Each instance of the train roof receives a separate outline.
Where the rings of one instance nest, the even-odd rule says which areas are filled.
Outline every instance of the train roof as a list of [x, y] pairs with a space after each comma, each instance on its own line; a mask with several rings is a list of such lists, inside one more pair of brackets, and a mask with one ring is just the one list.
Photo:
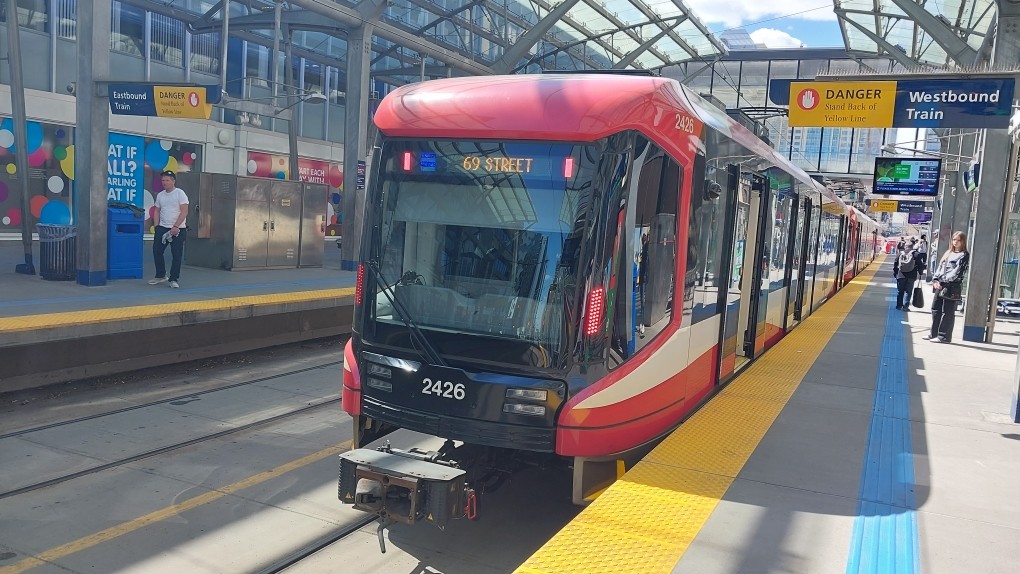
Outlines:
[[647, 133], [650, 128], [673, 128], [674, 118], [668, 111], [681, 109], [711, 129], [718, 131], [788, 172], [849, 214], [849, 208], [834, 192], [815, 180], [725, 113], [672, 79], [648, 76], [593, 74], [523, 75], [478, 76], [433, 80], [403, 86], [387, 95], [377, 109], [374, 120], [381, 132], [390, 137], [434, 137], [438, 131], [453, 139], [534, 139], [568, 141], [592, 141], [624, 130], [635, 129]]

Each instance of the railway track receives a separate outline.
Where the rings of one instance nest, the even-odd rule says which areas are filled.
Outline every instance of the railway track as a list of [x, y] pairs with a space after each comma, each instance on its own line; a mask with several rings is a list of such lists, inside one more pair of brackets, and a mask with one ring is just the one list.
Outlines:
[[[337, 395], [310, 401], [304, 406], [235, 426], [217, 432], [207, 433], [146, 450], [72, 472], [0, 492], [0, 500], [60, 484], [85, 476], [126, 465], [131, 463], [267, 425], [332, 405], [338, 404], [342, 399]], [[198, 392], [193, 392], [122, 408], [18, 430], [0, 435], [0, 448], [6, 440], [23, 439], [31, 443], [33, 434], [92, 421], [101, 421], [105, 418], [131, 411], [168, 404], [185, 404], [196, 398], [255, 384], [293, 376], [339, 365], [340, 361], [332, 361], [324, 364], [294, 370], [265, 377], [261, 377]]]

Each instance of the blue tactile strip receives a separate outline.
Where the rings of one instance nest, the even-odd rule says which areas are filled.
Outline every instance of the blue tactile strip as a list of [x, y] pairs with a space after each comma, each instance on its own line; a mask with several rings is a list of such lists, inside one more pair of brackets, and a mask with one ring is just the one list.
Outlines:
[[909, 413], [908, 371], [902, 312], [890, 307], [885, 323], [881, 355], [860, 489], [858, 513], [854, 523], [846, 570], [846, 574], [893, 574], [920, 573], [913, 459]]

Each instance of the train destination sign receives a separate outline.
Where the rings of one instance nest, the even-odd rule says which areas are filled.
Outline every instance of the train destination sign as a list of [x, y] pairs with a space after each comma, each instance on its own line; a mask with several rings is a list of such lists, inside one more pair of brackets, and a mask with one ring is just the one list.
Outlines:
[[219, 100], [219, 89], [215, 86], [174, 86], [143, 84], [110, 84], [108, 92], [111, 112], [116, 115], [150, 116], [183, 119], [208, 119], [211, 114], [212, 104]]
[[[1008, 127], [1014, 98], [1015, 82], [1013, 77], [985, 78], [914, 79], [890, 81], [814, 82], [789, 82], [789, 90], [786, 94], [780, 82], [770, 84], [770, 101], [789, 104], [789, 125], [795, 127], [840, 127], [881, 128], [896, 127], [919, 128], [979, 128], [1004, 129]], [[778, 100], [785, 94], [787, 101]]]

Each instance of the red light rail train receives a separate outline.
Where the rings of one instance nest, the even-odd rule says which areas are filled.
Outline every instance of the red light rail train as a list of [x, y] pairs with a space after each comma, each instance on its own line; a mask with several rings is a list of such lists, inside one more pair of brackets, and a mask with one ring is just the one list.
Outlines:
[[[380, 132], [371, 163], [357, 284], [354, 332], [344, 351], [342, 407], [354, 420], [355, 449], [341, 456], [339, 499], [388, 521], [437, 523], [475, 513], [477, 497], [521, 466], [560, 463], [572, 469], [574, 502], [584, 503], [615, 479], [619, 468], [645, 452], [831, 296], [876, 257], [878, 225], [786, 159], [723, 111], [672, 79], [637, 75], [562, 74], [444, 79], [405, 86], [384, 97], [373, 119]], [[439, 438], [441, 446], [433, 450], [365, 447], [399, 428]]]

